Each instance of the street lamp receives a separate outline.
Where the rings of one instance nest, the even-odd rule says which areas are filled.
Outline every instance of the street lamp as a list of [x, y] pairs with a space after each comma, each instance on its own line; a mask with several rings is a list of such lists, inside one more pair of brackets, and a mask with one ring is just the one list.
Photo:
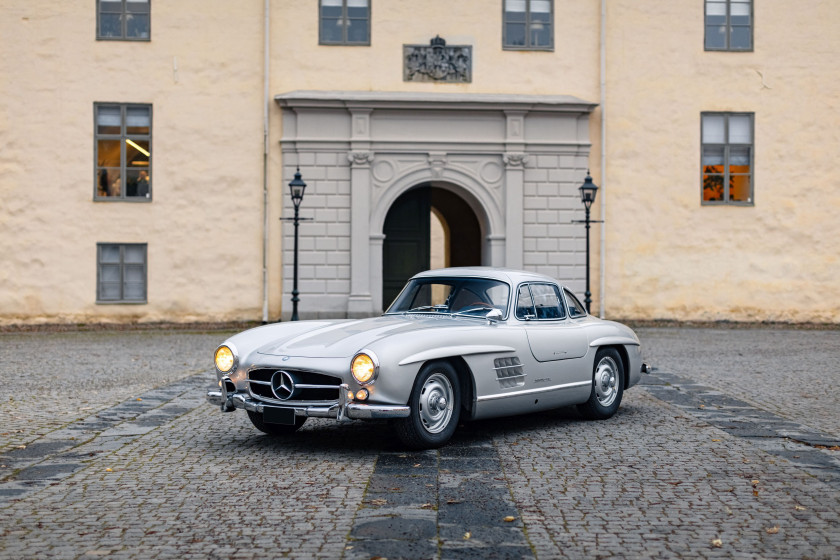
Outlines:
[[291, 321], [298, 321], [298, 304], [299, 300], [298, 281], [298, 232], [300, 219], [299, 216], [299, 208], [303, 198], [305, 189], [307, 185], [302, 179], [300, 171], [298, 166], [293, 180], [289, 184], [290, 192], [294, 208], [294, 218], [293, 218], [294, 232], [293, 290], [291, 299], [293, 306]]
[[581, 199], [585, 207], [585, 221], [575, 220], [576, 223], [585, 223], [586, 233], [586, 287], [584, 303], [588, 313], [591, 309], [590, 272], [590, 223], [600, 223], [602, 220], [590, 220], [590, 210], [597, 194], [598, 186], [594, 184], [591, 176], [588, 170], [583, 184], [579, 188]]

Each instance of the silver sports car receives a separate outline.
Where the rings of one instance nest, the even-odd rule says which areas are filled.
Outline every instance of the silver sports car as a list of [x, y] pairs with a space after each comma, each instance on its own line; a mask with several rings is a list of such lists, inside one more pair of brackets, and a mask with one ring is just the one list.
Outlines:
[[230, 338], [214, 352], [219, 389], [208, 392], [207, 399], [225, 412], [244, 409], [257, 430], [273, 435], [288, 434], [300, 428], [308, 417], [334, 418], [338, 421], [390, 419], [404, 446], [417, 449], [439, 447], [449, 440], [460, 421], [514, 415], [576, 404], [586, 418], [605, 419], [616, 413], [624, 391], [636, 384], [650, 368], [642, 362], [639, 339], [628, 326], [590, 316], [572, 292], [549, 277], [528, 272], [480, 267], [443, 269], [426, 272], [413, 276], [383, 316], [360, 320], [306, 321], [272, 324], [245, 331]]

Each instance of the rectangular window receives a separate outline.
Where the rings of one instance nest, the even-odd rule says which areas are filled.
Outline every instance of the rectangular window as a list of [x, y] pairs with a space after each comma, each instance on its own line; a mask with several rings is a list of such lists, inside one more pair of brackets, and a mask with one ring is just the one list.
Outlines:
[[97, 244], [97, 303], [146, 303], [147, 297], [147, 244], [122, 244], [101, 243]]
[[135, 40], [146, 41], [150, 40], [150, 0], [97, 0], [97, 39], [106, 40]]
[[705, 0], [705, 51], [752, 51], [753, 31], [752, 0]]
[[118, 104], [96, 103], [94, 107], [95, 123], [95, 163], [94, 200], [116, 200], [151, 201], [151, 135], [152, 105]]
[[369, 0], [320, 0], [319, 13], [319, 43], [323, 45], [370, 45], [370, 7]]
[[752, 179], [753, 159], [753, 113], [702, 113], [702, 143], [702, 204], [753, 204], [753, 183]]
[[553, 50], [553, 0], [503, 0], [503, 48], [510, 50]]

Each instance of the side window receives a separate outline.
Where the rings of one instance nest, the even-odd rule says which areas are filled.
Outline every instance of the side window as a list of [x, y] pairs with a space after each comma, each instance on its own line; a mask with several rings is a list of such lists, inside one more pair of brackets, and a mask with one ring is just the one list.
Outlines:
[[97, 39], [104, 40], [135, 40], [146, 41], [150, 40], [150, 0], [97, 0]]
[[564, 293], [566, 301], [568, 305], [569, 311], [569, 317], [574, 318], [582, 317], [587, 315], [585, 308], [575, 296], [569, 291], [564, 289]]
[[518, 292], [516, 310], [516, 318], [522, 320], [529, 320], [537, 318], [535, 313], [533, 300], [528, 284], [524, 285], [521, 285]]
[[542, 320], [548, 320], [561, 319], [565, 318], [565, 311], [560, 299], [559, 293], [556, 287], [548, 284], [531, 284], [531, 291], [535, 306], [537, 319]]
[[319, 19], [319, 45], [370, 45], [370, 5], [369, 0], [320, 0]]
[[151, 133], [152, 111], [151, 105], [117, 104], [102, 104], [98, 103], [94, 105], [95, 119], [95, 167], [94, 200], [151, 200]]
[[97, 303], [146, 303], [147, 293], [147, 244], [123, 244], [99, 243], [97, 247]]

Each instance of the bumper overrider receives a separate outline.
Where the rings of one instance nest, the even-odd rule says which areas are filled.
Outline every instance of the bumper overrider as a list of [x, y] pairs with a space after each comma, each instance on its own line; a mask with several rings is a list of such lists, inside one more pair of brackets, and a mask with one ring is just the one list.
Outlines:
[[357, 419], [380, 419], [401, 418], [409, 416], [410, 410], [409, 406], [391, 405], [379, 405], [356, 402], [348, 399], [349, 384], [341, 384], [337, 401], [328, 405], [310, 406], [280, 405], [270, 404], [251, 398], [246, 394], [232, 391], [235, 386], [229, 377], [223, 377], [220, 384], [220, 391], [212, 390], [207, 392], [207, 399], [209, 403], [219, 406], [222, 412], [230, 412], [237, 409], [241, 409], [262, 414], [269, 408], [293, 409], [296, 416], [326, 418], [333, 418], [341, 422]]

